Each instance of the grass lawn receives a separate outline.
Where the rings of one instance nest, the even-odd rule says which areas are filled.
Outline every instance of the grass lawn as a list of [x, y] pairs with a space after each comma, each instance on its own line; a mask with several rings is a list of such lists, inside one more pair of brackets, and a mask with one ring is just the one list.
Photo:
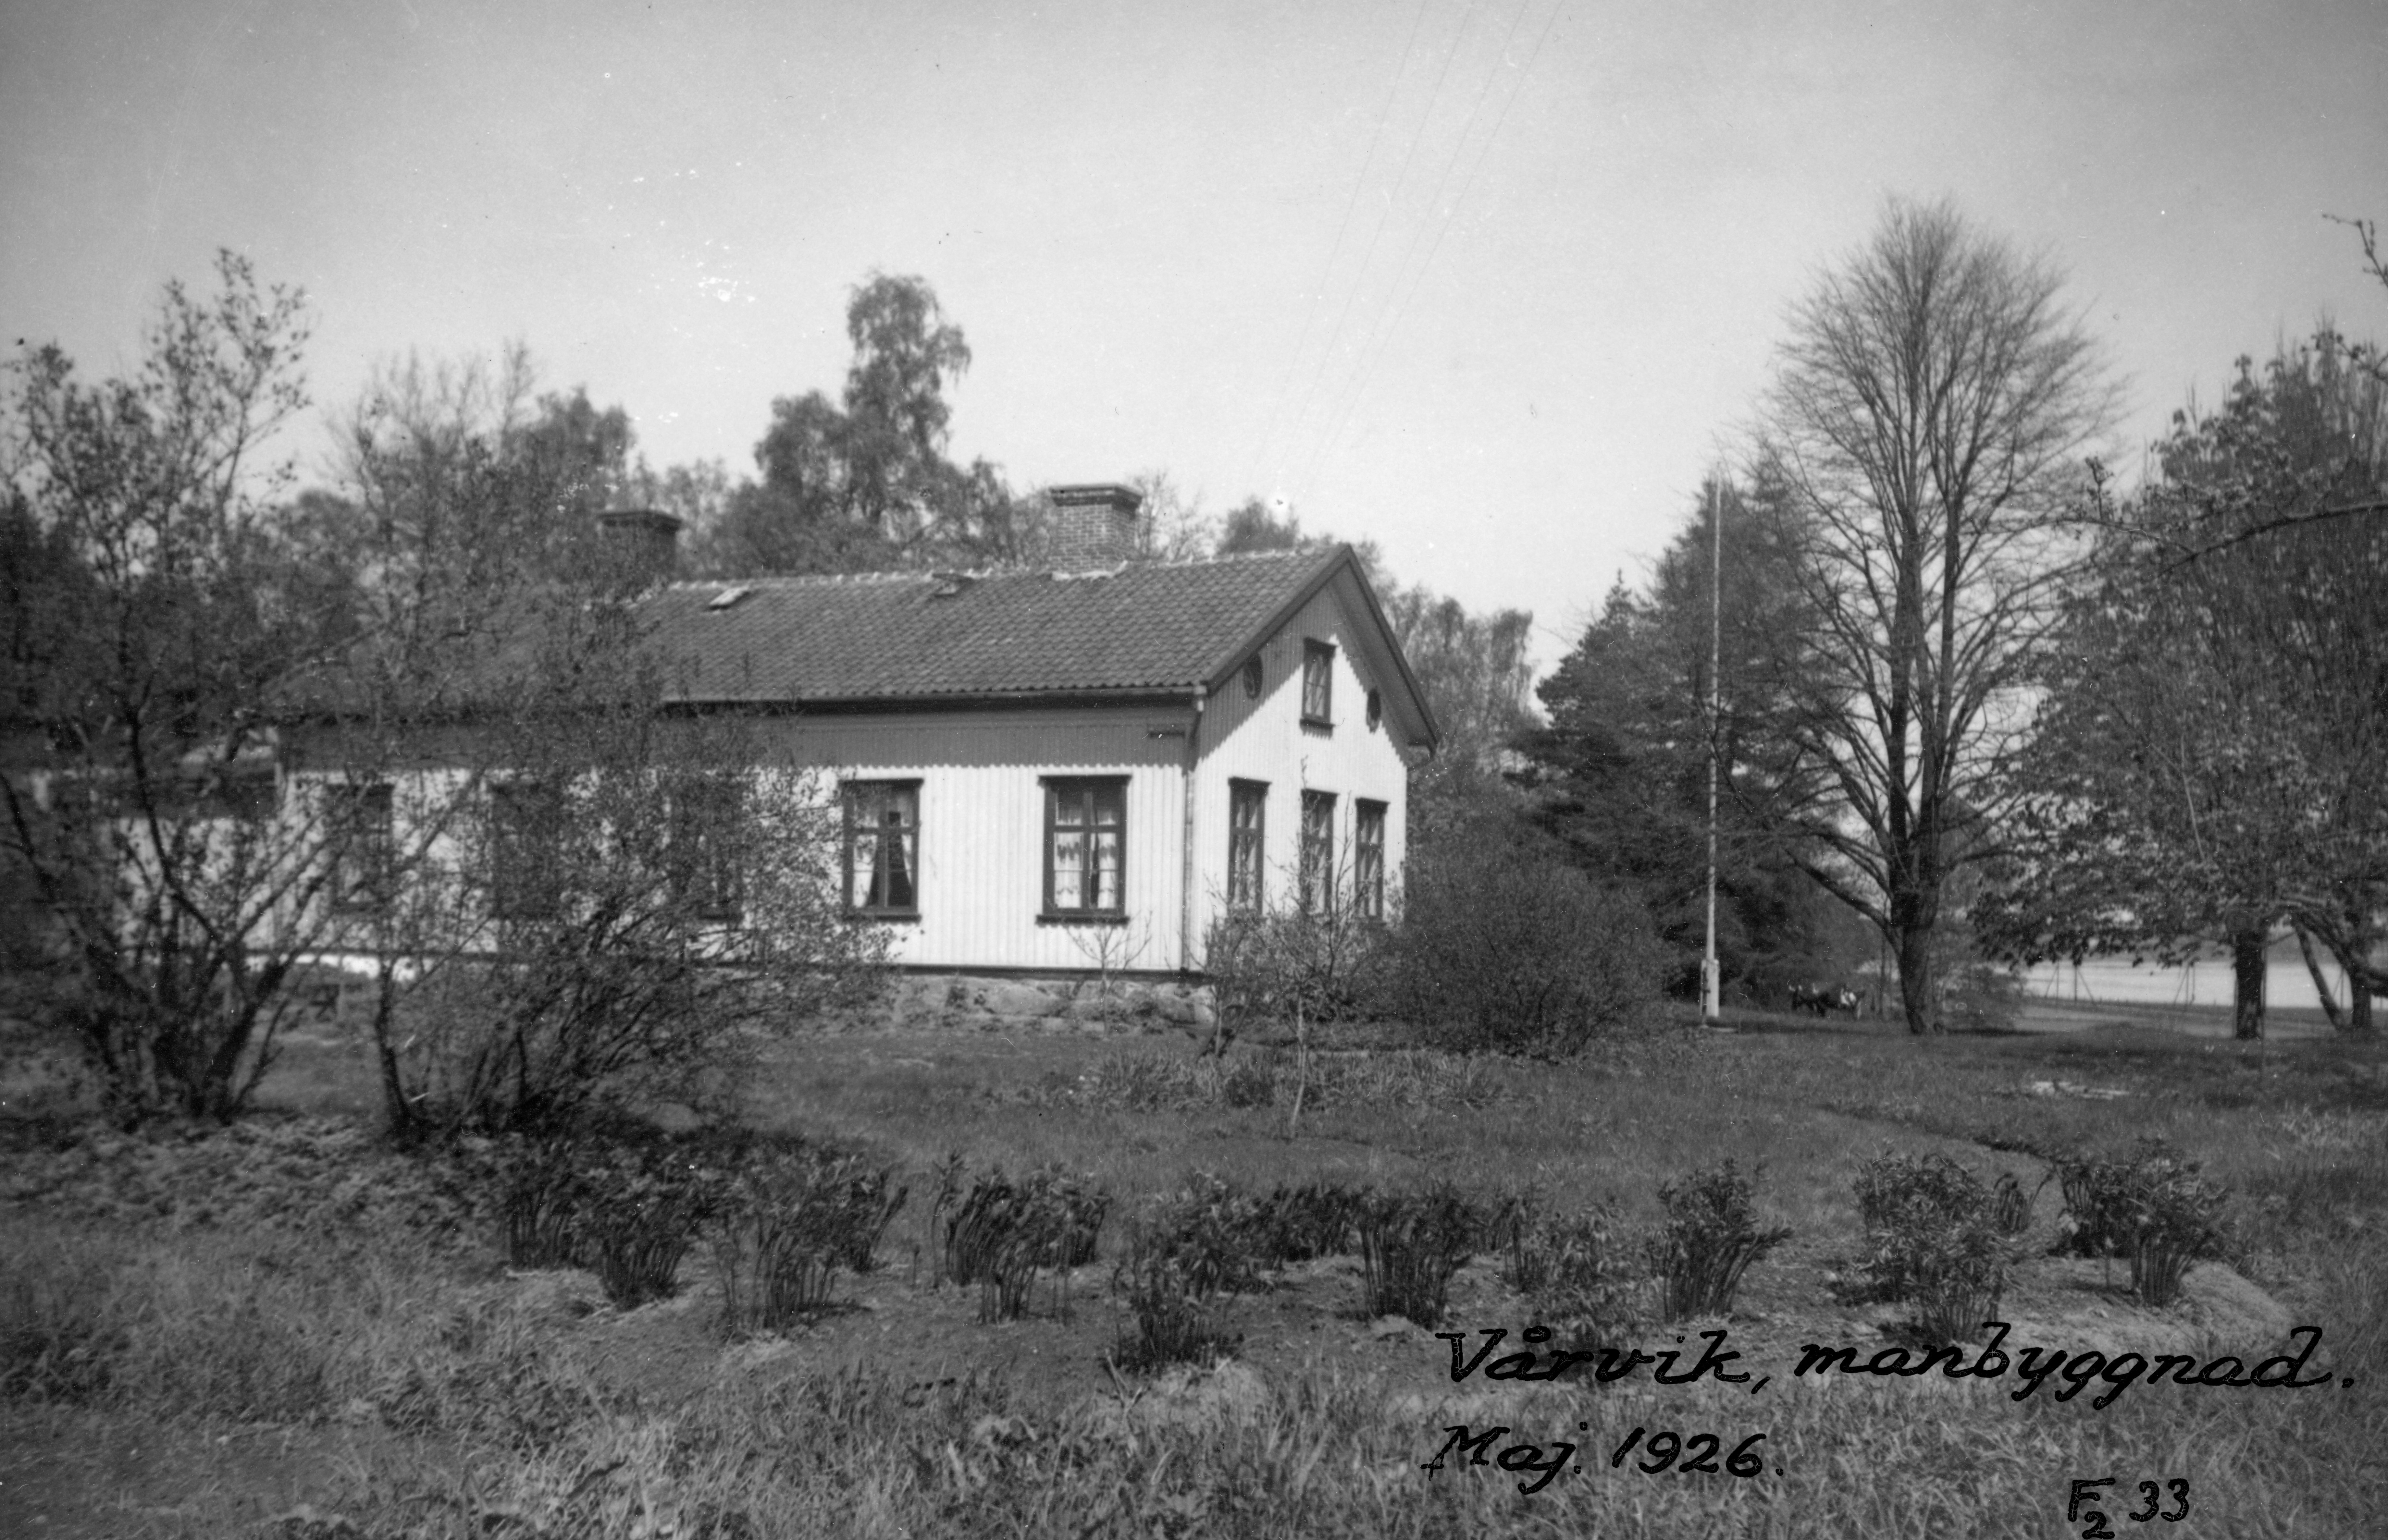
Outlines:
[[[2388, 1491], [2388, 1048], [2307, 1035], [2242, 1046], [2180, 1012], [2110, 1011], [2050, 1030], [1917, 1041], [1881, 1024], [1748, 1016], [1725, 1035], [1679, 1031], [1556, 1065], [1364, 1050], [1316, 1055], [1297, 1123], [1290, 1056], [1240, 1046], [1224, 1068], [1198, 1067], [1188, 1038], [855, 1032], [787, 1041], [747, 1090], [753, 1125], [865, 1149], [913, 1189], [867, 1274], [840, 1276], [835, 1308], [790, 1333], [725, 1341], [705, 1248], [691, 1252], [676, 1298], [616, 1311], [585, 1273], [507, 1273], [486, 1193], [373, 1142], [371, 1084], [351, 1047], [302, 1042], [279, 1067], [254, 1127], [159, 1144], [17, 1121], [1, 1170], [0, 1533], [11, 1535], [2063, 1535], [2072, 1482], [2115, 1476], [2095, 1502], [2128, 1534], [2141, 1481], [2190, 1483], [2182, 1535], [2351, 1537], [2380, 1533]], [[1220, 1308], [1241, 1350], [1224, 1367], [1124, 1376], [1105, 1363], [1128, 1318], [1108, 1284], [1130, 1219], [1201, 1171], [1260, 1189], [1298, 1180], [1531, 1192], [1553, 1211], [1606, 1204], [1628, 1230], [1659, 1221], [1658, 1187], [1725, 1158], [1759, 1169], [1759, 1213], [1793, 1239], [1752, 1267], [1729, 1317], [1632, 1323], [1634, 1345], [1693, 1354], [1717, 1331], [1751, 1382], [1453, 1382], [1449, 1344], [1410, 1322], [1365, 1316], [1356, 1256], [1298, 1263]], [[2052, 1380], [2018, 1403], [2018, 1382], [1795, 1375], [1803, 1344], [1889, 1346], [1901, 1312], [1848, 1290], [1859, 1261], [1858, 1165], [1886, 1142], [2039, 1188], [2043, 1151], [2126, 1147], [2142, 1134], [2166, 1138], [2232, 1193], [2228, 1262], [2199, 1265], [2183, 1305], [2156, 1313], [2128, 1295], [2122, 1267], [2053, 1256], [2058, 1189], [2038, 1190], [2026, 1261], [2000, 1306], [2014, 1348], [2273, 1356], [2292, 1325], [2320, 1329], [2308, 1390], [2132, 1384], [2101, 1410]], [[976, 1291], [934, 1282], [928, 1170], [954, 1151], [978, 1168], [1061, 1166], [1111, 1194], [1100, 1260], [1039, 1285], [1026, 1319], [982, 1324]], [[1567, 1472], [1528, 1496], [1518, 1472], [1431, 1461], [1455, 1427], [1512, 1429], [1486, 1446], [1579, 1445]], [[1444, 1332], [1524, 1327], [1526, 1306], [1487, 1254], [1458, 1274]], [[1661, 1432], [1759, 1441], [1758, 1474], [1644, 1472], [1645, 1453]]]

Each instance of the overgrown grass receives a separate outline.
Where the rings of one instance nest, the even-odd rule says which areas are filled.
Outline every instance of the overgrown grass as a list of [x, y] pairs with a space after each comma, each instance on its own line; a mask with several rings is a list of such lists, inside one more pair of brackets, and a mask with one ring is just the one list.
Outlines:
[[[2324, 1338], [2330, 1386], [2293, 1394], [2140, 1385], [2108, 1407], [2007, 1399], [2009, 1386], [1775, 1379], [1768, 1390], [1554, 1383], [1452, 1400], [1395, 1395], [1353, 1356], [1230, 1368], [1194, 1385], [1067, 1403], [973, 1373], [931, 1386], [873, 1373], [722, 1378], [694, 1401], [632, 1403], [602, 1391], [581, 1367], [567, 1323], [386, 1224], [362, 1193], [335, 1244], [309, 1238], [327, 1206], [255, 1195], [196, 1219], [182, 1173], [216, 1171], [212, 1143], [44, 1155], [30, 1205], [11, 1209], [0, 1258], [0, 1382], [13, 1403], [227, 1425], [260, 1420], [328, 1428], [365, 1418], [398, 1435], [346, 1453], [341, 1492], [307, 1539], [540, 1533], [626, 1536], [1708, 1534], [1818, 1537], [1869, 1534], [2034, 1536], [2056, 1532], [2073, 1475], [2191, 1480], [2201, 1534], [2335, 1539], [2370, 1532], [2388, 1495], [2388, 1085], [2363, 1052], [2331, 1043], [2213, 1053], [2201, 1043], [2001, 1039], [1921, 1043], [1844, 1027], [1538, 1068], [1479, 1108], [1328, 1109], [1294, 1142], [1265, 1110], [1209, 1105], [1126, 1116], [1114, 1106], [991, 1102], [950, 1066], [841, 1065], [833, 1042], [764, 1110], [768, 1119], [828, 1134], [879, 1133], [910, 1171], [959, 1143], [975, 1172], [1057, 1162], [1121, 1194], [1176, 1193], [1210, 1167], [1314, 1253], [1356, 1243], [1333, 1194], [1362, 1183], [1413, 1190], [1433, 1172], [1512, 1173], [1549, 1193], [1538, 1258], [1510, 1268], [1567, 1274], [1565, 1215], [1607, 1204], [1620, 1235], [1664, 1220], [1657, 1189], [1724, 1159], [1767, 1166], [1766, 1218], [1856, 1242], [1858, 1165], [1885, 1134], [1913, 1148], [1982, 1130], [2051, 1151], [2165, 1136], [2230, 1197], [2236, 1248]], [[1611, 1469], [1605, 1456], [1633, 1428], [1766, 1434], [1766, 1473], [1749, 1481]], [[1422, 1471], [1454, 1423], [1580, 1444], [1582, 1471], [1528, 1499], [1500, 1470]], [[2130, 1090], [2115, 1102], [2029, 1097], [2020, 1086], [2054, 1076]]]

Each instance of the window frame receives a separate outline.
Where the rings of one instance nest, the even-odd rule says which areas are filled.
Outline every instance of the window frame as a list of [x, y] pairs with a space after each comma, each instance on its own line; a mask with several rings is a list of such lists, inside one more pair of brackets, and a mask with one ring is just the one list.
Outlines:
[[1389, 803], [1382, 801], [1355, 798], [1353, 839], [1354, 877], [1353, 905], [1361, 918], [1381, 922], [1385, 917], [1386, 873], [1386, 852]]
[[[845, 915], [864, 920], [909, 921], [921, 919], [921, 779], [916, 776], [842, 780], [841, 898]], [[875, 847], [871, 866], [873, 889], [880, 890], [890, 869], [886, 857], [888, 839], [897, 832], [908, 835], [910, 904], [855, 903], [856, 852], [857, 837], [871, 839]], [[911, 824], [887, 825], [883, 820], [876, 825], [860, 824], [856, 814], [864, 791], [896, 794], [908, 800]]]
[[[1226, 907], [1234, 913], [1260, 913], [1265, 906], [1265, 854], [1266, 808], [1269, 782], [1238, 777], [1229, 779], [1229, 837], [1226, 893]], [[1238, 815], [1248, 806], [1253, 814], [1248, 827], [1240, 821]]]
[[[1298, 881], [1298, 900], [1302, 914], [1319, 915], [1332, 912], [1337, 895], [1334, 865], [1335, 814], [1338, 796], [1332, 792], [1305, 789], [1302, 792]], [[1314, 828], [1314, 809], [1318, 815]]]
[[1303, 644], [1301, 708], [1302, 726], [1329, 729], [1333, 726], [1333, 675], [1337, 649], [1332, 642], [1305, 637]]
[[[525, 778], [492, 782], [489, 788], [489, 871], [490, 916], [500, 922], [544, 923], [558, 919], [562, 910], [561, 894], [553, 883], [536, 889], [527, 904], [518, 868], [553, 868], [561, 859], [563, 799], [561, 789], [544, 780]], [[509, 827], [509, 819], [525, 815], [506, 811], [525, 808], [537, 822], [528, 827]]]
[[394, 784], [386, 780], [345, 781], [331, 782], [329, 818], [333, 827], [332, 908], [341, 914], [375, 913], [386, 907], [393, 900], [392, 882], [396, 863]]
[[737, 836], [748, 787], [743, 776], [717, 770], [686, 777], [670, 788], [667, 860], [673, 900], [696, 920], [737, 927], [743, 919], [743, 869], [739, 855]]
[[[1124, 775], [1039, 777], [1044, 804], [1041, 846], [1042, 890], [1039, 920], [1048, 923], [1124, 923], [1127, 917], [1128, 839], [1127, 795], [1130, 777]], [[1088, 902], [1067, 909], [1056, 903], [1057, 839], [1062, 829], [1075, 827], [1089, 835], [1101, 828], [1101, 800], [1107, 795], [1114, 801], [1117, 850], [1113, 878], [1115, 903], [1108, 907]], [[1082, 897], [1099, 892], [1100, 865], [1095, 839], [1083, 839], [1079, 888]], [[1085, 823], [1064, 826], [1058, 818], [1066, 798], [1084, 798]]]

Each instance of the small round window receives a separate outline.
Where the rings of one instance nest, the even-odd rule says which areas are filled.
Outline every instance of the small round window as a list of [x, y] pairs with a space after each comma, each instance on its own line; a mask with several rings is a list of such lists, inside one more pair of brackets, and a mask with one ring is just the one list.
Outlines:
[[1379, 727], [1382, 716], [1382, 702], [1380, 691], [1371, 688], [1367, 692], [1365, 700], [1365, 722], [1368, 729], [1374, 731]]
[[1241, 672], [1242, 688], [1247, 698], [1256, 698], [1260, 693], [1263, 682], [1263, 662], [1257, 655], [1248, 660]]

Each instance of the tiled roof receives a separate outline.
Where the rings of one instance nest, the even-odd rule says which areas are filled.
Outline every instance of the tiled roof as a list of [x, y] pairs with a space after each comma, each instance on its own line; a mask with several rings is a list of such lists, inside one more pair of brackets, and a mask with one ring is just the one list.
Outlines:
[[[1330, 551], [1252, 556], [1179, 565], [1138, 564], [1099, 574], [1010, 574], [956, 577], [910, 573], [836, 577], [767, 578], [675, 584], [641, 601], [654, 643], [670, 663], [673, 695], [692, 702], [814, 702], [1193, 688], [1221, 676], [1349, 556], [1338, 547]], [[730, 603], [718, 602], [733, 588], [746, 591]]]

